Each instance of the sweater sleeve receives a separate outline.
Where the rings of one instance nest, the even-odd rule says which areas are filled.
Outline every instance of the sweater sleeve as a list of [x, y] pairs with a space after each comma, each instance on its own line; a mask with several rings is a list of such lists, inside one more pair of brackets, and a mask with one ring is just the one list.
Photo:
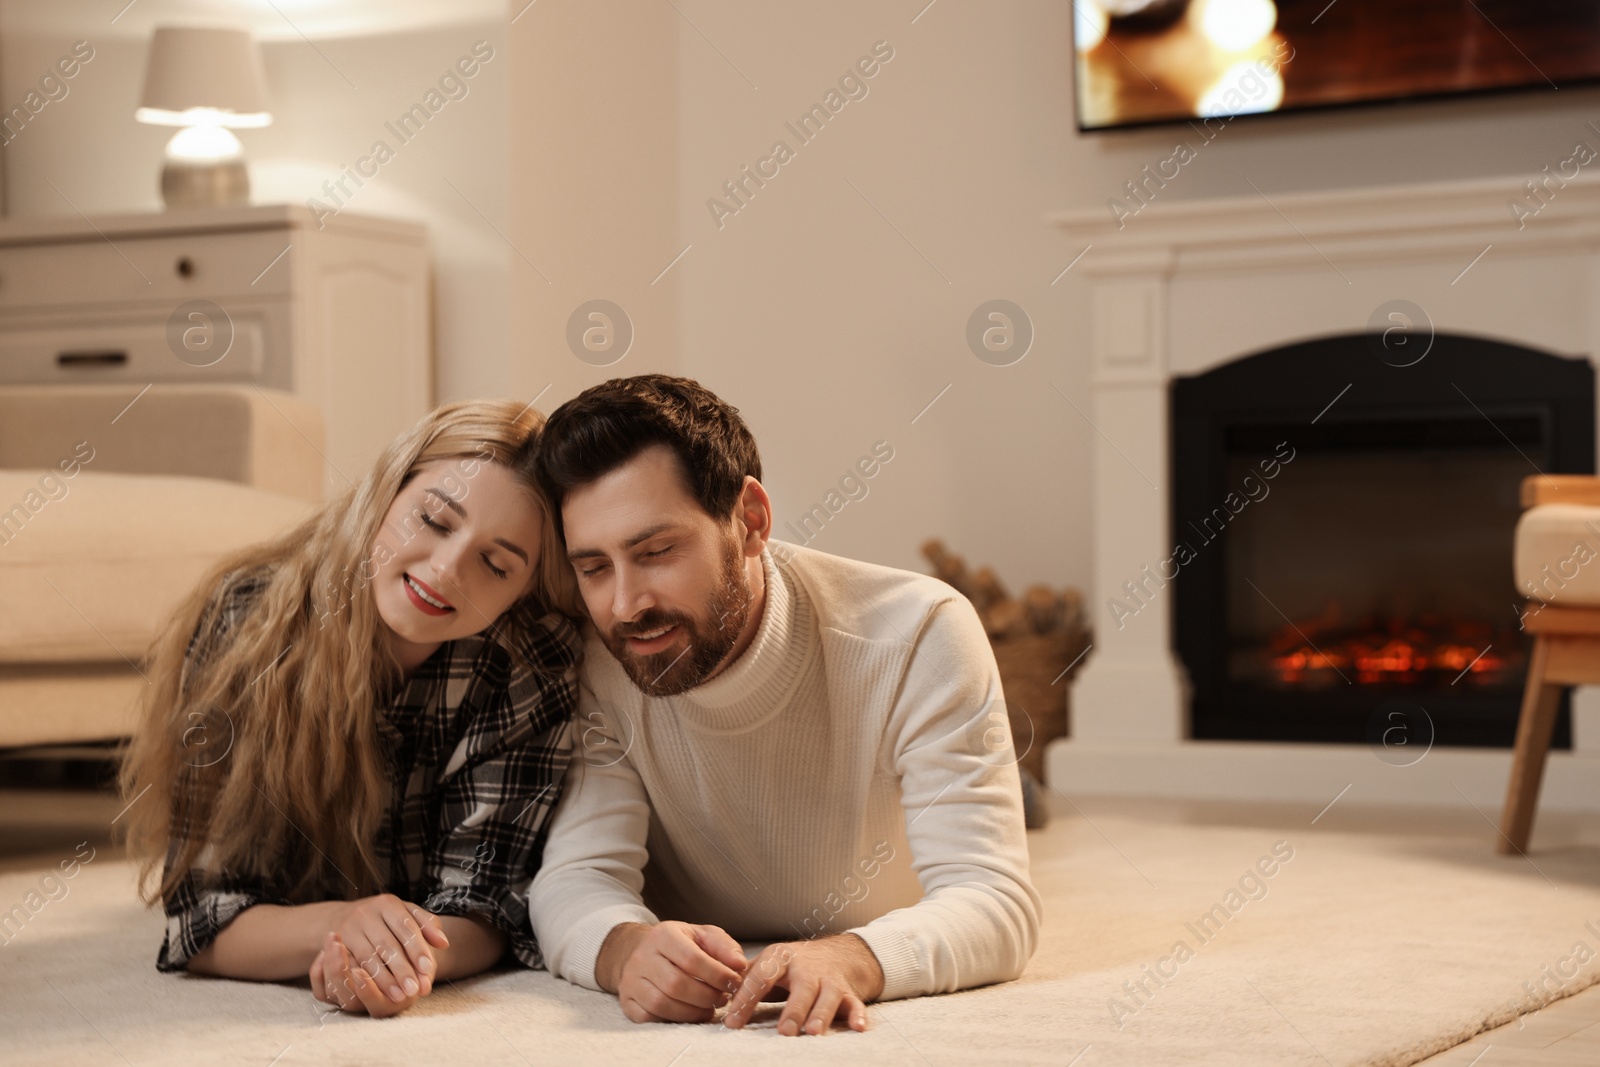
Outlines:
[[853, 930], [873, 951], [885, 974], [883, 1001], [949, 991], [1018, 978], [1036, 948], [1042, 903], [1030, 880], [1019, 777], [996, 662], [977, 613], [965, 599], [951, 599], [937, 605], [915, 640], [915, 651], [890, 718], [884, 743], [899, 779], [913, 868], [923, 888], [924, 898], [913, 906], [897, 909]]
[[650, 811], [644, 785], [628, 757], [634, 726], [623, 708], [598, 700], [586, 675], [580, 681], [574, 757], [568, 769], [564, 795], [552, 819], [541, 865], [529, 892], [529, 918], [550, 973], [596, 991], [595, 964], [603, 943], [614, 926], [629, 922], [656, 924], [657, 918], [642, 902]]

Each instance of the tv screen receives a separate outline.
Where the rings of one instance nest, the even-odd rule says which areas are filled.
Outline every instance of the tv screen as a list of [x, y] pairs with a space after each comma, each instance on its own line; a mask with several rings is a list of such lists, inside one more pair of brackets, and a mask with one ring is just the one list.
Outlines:
[[1551, 89], [1600, 80], [1600, 0], [1271, 0], [1074, 0], [1078, 125], [1084, 131], [1279, 111], [1288, 111], [1518, 89]]

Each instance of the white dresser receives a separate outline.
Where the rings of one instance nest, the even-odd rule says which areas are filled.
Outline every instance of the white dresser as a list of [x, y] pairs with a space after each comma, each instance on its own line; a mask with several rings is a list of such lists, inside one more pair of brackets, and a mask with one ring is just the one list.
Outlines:
[[64, 216], [0, 220], [0, 388], [11, 383], [127, 383], [130, 401], [144, 387], [176, 382], [245, 382], [292, 392], [321, 407], [326, 426], [326, 494], [360, 480], [385, 444], [433, 406], [433, 335], [426, 232], [419, 224], [340, 213], [317, 225], [308, 209], [291, 204], [99, 217]]

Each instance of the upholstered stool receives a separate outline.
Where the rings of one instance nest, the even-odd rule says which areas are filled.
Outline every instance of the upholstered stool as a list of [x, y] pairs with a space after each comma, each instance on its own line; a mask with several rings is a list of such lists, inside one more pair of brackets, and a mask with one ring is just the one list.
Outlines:
[[1518, 725], [1513, 763], [1496, 850], [1503, 853], [1522, 853], [1527, 847], [1562, 687], [1600, 683], [1600, 477], [1535, 474], [1522, 483], [1522, 504], [1527, 508], [1516, 527], [1513, 571], [1518, 591], [1527, 597], [1522, 627], [1535, 638]]

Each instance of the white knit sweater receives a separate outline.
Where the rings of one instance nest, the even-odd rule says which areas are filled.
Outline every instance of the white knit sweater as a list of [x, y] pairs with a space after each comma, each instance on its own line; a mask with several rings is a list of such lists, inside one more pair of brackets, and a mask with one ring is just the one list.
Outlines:
[[593, 989], [598, 950], [614, 925], [670, 919], [712, 924], [745, 941], [795, 940], [849, 931], [866, 940], [885, 972], [884, 1000], [946, 991], [1016, 978], [1036, 946], [1041, 904], [1030, 880], [1018, 774], [1003, 730], [1005, 718], [997, 665], [971, 603], [946, 584], [928, 576], [862, 563], [774, 541], [763, 555], [765, 602], [756, 637], [739, 658], [710, 681], [678, 697], [646, 698], [592, 633], [586, 648], [579, 707], [578, 748], [530, 896], [531, 922], [551, 972]]

